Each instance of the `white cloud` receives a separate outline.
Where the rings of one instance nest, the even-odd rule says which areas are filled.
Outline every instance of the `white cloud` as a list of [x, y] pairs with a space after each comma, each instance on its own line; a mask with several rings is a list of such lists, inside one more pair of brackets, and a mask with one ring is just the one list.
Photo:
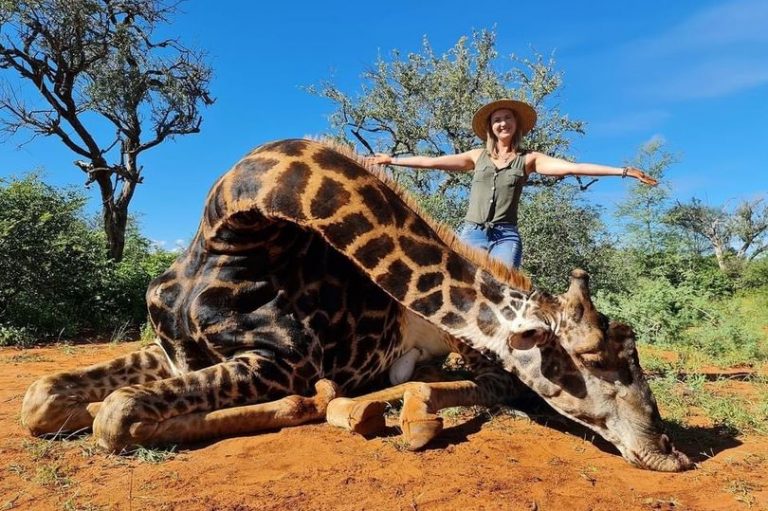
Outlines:
[[764, 0], [739, 0], [703, 9], [664, 32], [631, 42], [621, 53], [624, 64], [636, 85], [635, 90], [642, 95], [657, 99], [674, 100], [721, 97], [768, 83], [768, 3]]
[[763, 0], [738, 0], [710, 7], [700, 11], [663, 33], [632, 43], [636, 51], [649, 57], [716, 49], [720, 49], [724, 47], [750, 45], [768, 43], [768, 3]]
[[670, 116], [669, 112], [657, 109], [639, 112], [635, 112], [609, 119], [594, 121], [588, 125], [590, 133], [606, 136], [617, 136], [635, 132], [651, 130], [656, 128], [665, 120]]

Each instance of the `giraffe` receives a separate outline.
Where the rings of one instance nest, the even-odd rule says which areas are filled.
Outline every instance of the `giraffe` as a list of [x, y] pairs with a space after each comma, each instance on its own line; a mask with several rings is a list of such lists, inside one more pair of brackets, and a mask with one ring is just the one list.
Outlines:
[[[188, 250], [148, 287], [147, 300], [156, 345], [102, 364], [45, 377], [30, 385], [22, 405], [22, 422], [34, 436], [91, 427], [98, 444], [109, 451], [162, 442], [185, 442], [294, 425], [321, 419], [360, 432], [379, 428], [384, 402], [403, 396], [402, 427], [411, 449], [420, 449], [439, 433], [442, 425], [435, 412], [445, 406], [498, 403], [528, 387], [541, 396], [558, 412], [590, 428], [614, 444], [629, 463], [648, 470], [681, 471], [693, 465], [663, 434], [658, 409], [641, 371], [631, 328], [610, 321], [595, 309], [589, 296], [587, 274], [574, 270], [568, 291], [558, 297], [536, 289], [526, 277], [462, 244], [448, 229], [427, 219], [411, 199], [386, 178], [386, 174], [344, 148], [310, 140], [286, 140], [262, 145], [247, 155], [214, 184], [206, 200], [200, 226]], [[401, 383], [411, 377], [415, 360], [458, 351], [476, 374], [471, 381]]]

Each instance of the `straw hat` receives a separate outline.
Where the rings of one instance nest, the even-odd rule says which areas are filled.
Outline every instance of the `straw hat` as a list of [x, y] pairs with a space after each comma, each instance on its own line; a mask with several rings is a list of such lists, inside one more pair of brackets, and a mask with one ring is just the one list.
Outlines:
[[474, 115], [472, 122], [472, 127], [477, 136], [482, 140], [486, 140], [488, 119], [493, 112], [500, 109], [508, 109], [514, 111], [518, 124], [517, 129], [521, 131], [523, 136], [534, 127], [537, 117], [535, 110], [527, 103], [520, 101], [508, 99], [501, 99], [487, 104], [480, 108]]

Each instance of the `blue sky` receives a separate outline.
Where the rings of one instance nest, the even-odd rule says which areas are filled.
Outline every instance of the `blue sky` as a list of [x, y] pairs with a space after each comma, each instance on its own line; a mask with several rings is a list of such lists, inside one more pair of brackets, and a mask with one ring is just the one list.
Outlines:
[[[654, 137], [662, 137], [681, 161], [668, 170], [668, 182], [675, 196], [683, 200], [696, 196], [714, 205], [765, 195], [768, 189], [768, 9], [766, 0], [603, 2], [552, 1], [501, 3], [469, 8], [466, 1], [310, 2], [266, 3], [239, 0], [216, 2], [191, 0], [184, 3], [170, 30], [187, 45], [205, 50], [215, 74], [211, 89], [218, 102], [205, 111], [202, 131], [159, 146], [143, 156], [144, 184], [139, 186], [131, 206], [146, 236], [170, 248], [191, 238], [197, 226], [204, 199], [211, 184], [249, 149], [269, 140], [317, 134], [326, 132], [333, 103], [306, 93], [301, 87], [330, 79], [350, 95], [360, 90], [360, 73], [394, 48], [404, 53], [419, 50], [425, 34], [437, 53], [443, 53], [474, 29], [495, 28], [500, 55], [553, 52], [566, 83], [558, 98], [560, 110], [587, 123], [586, 136], [574, 138], [571, 153], [580, 161], [620, 165], [632, 157], [640, 145]], [[48, 183], [82, 185], [84, 175], [70, 164], [76, 158], [54, 139], [37, 139], [18, 148], [27, 138], [21, 135], [0, 144], [0, 177], [41, 168]], [[590, 188], [589, 199], [610, 209], [624, 197], [628, 181], [604, 179]], [[93, 195], [88, 209], [98, 212], [98, 200]]]

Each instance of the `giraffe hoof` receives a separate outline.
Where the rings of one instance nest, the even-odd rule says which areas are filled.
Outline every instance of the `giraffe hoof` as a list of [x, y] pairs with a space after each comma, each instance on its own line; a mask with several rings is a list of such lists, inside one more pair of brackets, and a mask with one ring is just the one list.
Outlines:
[[330, 380], [322, 379], [315, 382], [315, 393], [314, 400], [318, 405], [318, 409], [325, 410], [330, 402], [342, 394], [337, 384]]
[[373, 436], [387, 428], [384, 415], [386, 410], [387, 403], [379, 401], [357, 401], [347, 398], [338, 398], [331, 401], [328, 406], [326, 414], [327, 423], [364, 436]]
[[408, 450], [415, 451], [421, 449], [425, 446], [433, 439], [440, 434], [443, 428], [443, 418], [430, 414], [425, 417], [417, 419], [401, 419], [401, 428], [406, 441]]

